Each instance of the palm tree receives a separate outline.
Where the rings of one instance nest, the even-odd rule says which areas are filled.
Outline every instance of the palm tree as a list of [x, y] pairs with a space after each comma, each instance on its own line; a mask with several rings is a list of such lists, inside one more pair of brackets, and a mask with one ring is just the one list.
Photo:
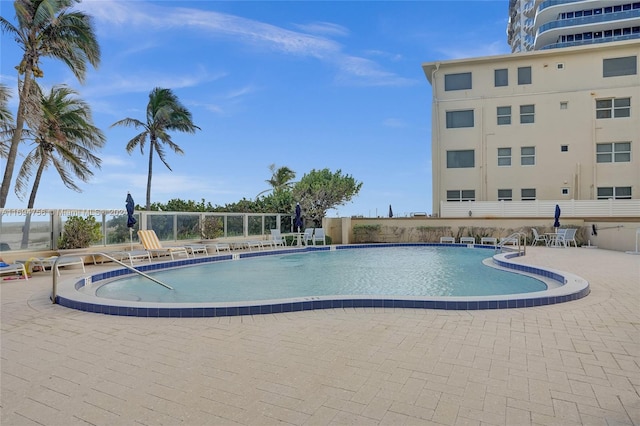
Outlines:
[[17, 67], [18, 75], [19, 104], [17, 109], [15, 130], [12, 136], [7, 155], [7, 164], [0, 189], [0, 208], [5, 206], [12, 178], [19, 145], [23, 138], [22, 132], [28, 112], [37, 107], [38, 99], [30, 98], [35, 77], [43, 77], [43, 71], [39, 68], [41, 58], [49, 57], [61, 60], [67, 65], [80, 82], [84, 82], [88, 63], [95, 67], [100, 63], [100, 51], [94, 31], [90, 16], [80, 11], [71, 11], [70, 8], [80, 0], [15, 0], [14, 5], [17, 21], [17, 26], [0, 16], [0, 26], [4, 32], [11, 33], [24, 52], [21, 61]]
[[135, 147], [139, 145], [142, 155], [148, 137], [150, 141], [149, 146], [148, 174], [146, 198], [146, 210], [150, 210], [151, 202], [151, 185], [153, 166], [153, 155], [156, 151], [160, 159], [169, 170], [172, 170], [165, 158], [165, 152], [162, 144], [165, 144], [177, 154], [184, 154], [183, 150], [172, 141], [168, 132], [172, 130], [191, 133], [201, 129], [192, 122], [192, 114], [180, 102], [175, 94], [170, 89], [156, 88], [149, 93], [149, 102], [147, 106], [146, 123], [132, 118], [126, 118], [111, 125], [111, 127], [118, 126], [131, 126], [144, 129], [143, 131], [130, 140], [126, 146], [127, 153], [131, 153]]
[[268, 166], [272, 174], [271, 178], [265, 181], [265, 182], [271, 186], [271, 188], [261, 192], [256, 196], [256, 198], [265, 193], [270, 191], [277, 192], [282, 190], [289, 189], [293, 186], [293, 179], [295, 179], [296, 173], [287, 166], [283, 166], [276, 169], [276, 164], [272, 164]]
[[[15, 190], [17, 196], [22, 199], [35, 168], [35, 175], [28, 202], [27, 208], [33, 208], [37, 191], [44, 171], [52, 164], [66, 187], [78, 192], [82, 191], [74, 182], [75, 177], [86, 183], [93, 174], [90, 165], [100, 168], [101, 160], [93, 153], [104, 146], [106, 139], [101, 130], [94, 126], [89, 105], [77, 97], [77, 92], [63, 84], [53, 87], [47, 96], [40, 95], [41, 102], [38, 114], [30, 115], [26, 121], [30, 131], [26, 134], [33, 135], [34, 147], [26, 156], [17, 176]], [[30, 220], [27, 214], [23, 235], [22, 248], [27, 248]], [[40, 89], [36, 83], [33, 87]]]
[[10, 93], [8, 88], [6, 85], [0, 84], [0, 158], [5, 158], [8, 154], [8, 143], [12, 130], [13, 117], [8, 107], [8, 101], [10, 97]]

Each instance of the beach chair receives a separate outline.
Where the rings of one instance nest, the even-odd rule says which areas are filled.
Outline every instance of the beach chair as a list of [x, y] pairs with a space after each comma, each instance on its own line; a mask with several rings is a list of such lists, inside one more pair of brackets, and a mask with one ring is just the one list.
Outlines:
[[24, 264], [20, 263], [8, 264], [0, 262], [0, 275], [13, 274], [22, 276], [26, 280], [28, 280], [28, 275], [27, 270]]
[[461, 237], [459, 242], [463, 244], [475, 244], [475, 237]]
[[68, 257], [64, 257], [56, 263], [56, 261], [60, 256], [51, 256], [46, 258], [33, 258], [28, 260], [30, 264], [29, 269], [34, 270], [32, 269], [38, 267], [44, 272], [47, 268], [52, 269], [56, 264], [56, 274], [60, 277], [60, 272], [59, 268], [67, 266], [80, 265], [84, 273], [86, 271], [83, 258], [80, 256]]
[[531, 228], [534, 238], [533, 243], [532, 241], [532, 246], [534, 246], [536, 245], [538, 241], [543, 241], [546, 247], [548, 244], [548, 240], [546, 235], [541, 235], [538, 233], [536, 228]]
[[491, 245], [496, 246], [497, 244], [497, 238], [493, 237], [481, 237], [481, 245]]
[[306, 228], [302, 237], [302, 238], [304, 245], [309, 245], [310, 242], [314, 242], [313, 241], [314, 228]]
[[276, 246], [280, 245], [281, 246], [286, 246], [286, 241], [279, 230], [275, 229], [271, 229], [271, 237], [274, 245]]
[[455, 239], [456, 238], [448, 236], [450, 237], [444, 236], [446, 237], [440, 237], [440, 243], [455, 243]]
[[326, 236], [323, 228], [315, 228], [312, 240], [314, 245], [316, 245], [316, 241], [321, 241], [325, 246], [326, 244]]
[[206, 244], [187, 244], [184, 246], [190, 254], [194, 257], [195, 257], [196, 253], [201, 253], [205, 255], [208, 255], [208, 251], [207, 246]]
[[175, 259], [173, 255], [183, 255], [188, 258], [189, 256], [186, 247], [174, 246], [170, 246], [164, 247], [160, 242], [154, 230], [138, 230], [138, 237], [144, 248], [153, 258], [154, 254], [158, 257], [162, 255], [169, 255], [173, 261]]

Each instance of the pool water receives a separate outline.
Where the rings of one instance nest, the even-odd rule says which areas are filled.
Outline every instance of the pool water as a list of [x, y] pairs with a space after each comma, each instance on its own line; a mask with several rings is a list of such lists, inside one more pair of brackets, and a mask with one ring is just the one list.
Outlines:
[[544, 291], [547, 287], [545, 283], [535, 278], [486, 266], [481, 262], [494, 254], [493, 250], [456, 247], [382, 247], [367, 249], [350, 249], [263, 256], [235, 261], [224, 261], [157, 272], [150, 274], [174, 288], [169, 290], [142, 277], [134, 276], [111, 282], [99, 287], [95, 293], [98, 297], [121, 300], [170, 303], [189, 302], [229, 302], [267, 300], [319, 296], [344, 295], [397, 296], [469, 296], [502, 295]]

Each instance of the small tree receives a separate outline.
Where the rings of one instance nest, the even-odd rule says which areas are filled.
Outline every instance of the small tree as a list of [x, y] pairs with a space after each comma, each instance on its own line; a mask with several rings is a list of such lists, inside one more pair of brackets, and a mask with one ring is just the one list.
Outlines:
[[325, 216], [327, 210], [345, 204], [357, 195], [363, 184], [357, 181], [350, 175], [343, 175], [341, 171], [332, 172], [326, 168], [322, 170], [312, 170], [303, 176], [301, 180], [295, 184], [292, 193], [294, 200], [300, 203], [303, 213], [307, 220], [313, 221], [315, 227], [321, 226], [322, 220]]
[[58, 242], [58, 248], [63, 249], [72, 249], [89, 247], [92, 243], [102, 240], [101, 225], [96, 220], [94, 216], [89, 216], [85, 218], [77, 216], [70, 216], [65, 224], [63, 234], [61, 238]]

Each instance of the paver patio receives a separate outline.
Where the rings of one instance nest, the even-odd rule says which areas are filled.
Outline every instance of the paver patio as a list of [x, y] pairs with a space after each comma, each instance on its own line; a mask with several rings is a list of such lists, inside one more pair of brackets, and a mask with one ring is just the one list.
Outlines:
[[[119, 317], [77, 311], [50, 304], [51, 276], [35, 273], [33, 279], [1, 281], [1, 377], [1, 425], [257, 425], [288, 424], [302, 425], [345, 424], [368, 425], [640, 425], [640, 256], [596, 249], [533, 247], [519, 262], [577, 273], [590, 282], [591, 294], [582, 300], [534, 308], [475, 311], [372, 309], [321, 310], [269, 315], [192, 319]], [[79, 270], [67, 270], [62, 276], [75, 276]]]

